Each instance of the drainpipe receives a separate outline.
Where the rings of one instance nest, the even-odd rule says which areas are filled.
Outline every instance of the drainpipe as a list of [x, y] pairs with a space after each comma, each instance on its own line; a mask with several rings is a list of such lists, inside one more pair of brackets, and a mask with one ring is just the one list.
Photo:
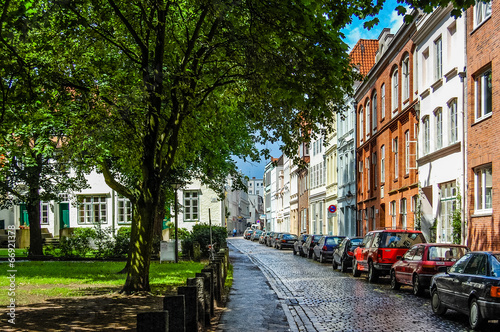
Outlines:
[[468, 121], [467, 102], [467, 79], [466, 81], [467, 74], [466, 70], [467, 68], [467, 10], [464, 13], [464, 33], [465, 39], [464, 52], [465, 64], [463, 72], [459, 73], [462, 85], [462, 143], [463, 165], [463, 171], [462, 198], [463, 216], [461, 228], [461, 243], [467, 245], [468, 236], [466, 236], [468, 227], [467, 228], [468, 214], [468, 201], [467, 197], [468, 180], [467, 157], [467, 148], [466, 141]]
[[[357, 150], [357, 138], [358, 140], [357, 131], [357, 103], [355, 100], [353, 104], [354, 108], [354, 137], [353, 141], [354, 147], [354, 170], [355, 174], [354, 185], [355, 186], [354, 191], [354, 203], [353, 201], [354, 207], [354, 220], [356, 227], [356, 236], [360, 236], [363, 233], [359, 234], [358, 226], [357, 211], [357, 184], [358, 173]], [[351, 184], [352, 183], [349, 183], [349, 188]]]

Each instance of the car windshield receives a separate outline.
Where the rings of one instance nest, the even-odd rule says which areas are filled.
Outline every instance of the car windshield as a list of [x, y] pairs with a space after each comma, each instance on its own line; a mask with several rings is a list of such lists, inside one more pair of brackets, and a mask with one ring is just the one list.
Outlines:
[[297, 236], [292, 234], [284, 234], [283, 237], [283, 239], [287, 239], [288, 240], [293, 239], [297, 239]]
[[337, 245], [341, 243], [343, 239], [344, 238], [337, 237], [334, 237], [330, 238], [326, 238], [326, 245]]
[[462, 257], [467, 253], [467, 249], [463, 247], [458, 247], [436, 246], [432, 246], [434, 247], [429, 247], [428, 252], [428, 261], [456, 261]]
[[415, 244], [422, 243], [426, 243], [425, 239], [421, 233], [416, 233], [394, 232], [385, 232], [381, 234], [379, 248], [409, 248]]
[[359, 246], [359, 244], [361, 244], [363, 240], [363, 238], [360, 238], [356, 239], [352, 239], [351, 238], [349, 247], [351, 248], [355, 248]]

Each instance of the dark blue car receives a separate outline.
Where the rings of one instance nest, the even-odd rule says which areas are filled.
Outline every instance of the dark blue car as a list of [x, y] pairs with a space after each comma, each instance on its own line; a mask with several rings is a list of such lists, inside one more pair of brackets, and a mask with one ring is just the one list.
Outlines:
[[333, 256], [333, 250], [341, 243], [345, 236], [322, 236], [319, 240], [313, 251], [313, 259], [316, 260], [318, 259], [320, 263], [326, 262], [327, 260], [331, 260]]

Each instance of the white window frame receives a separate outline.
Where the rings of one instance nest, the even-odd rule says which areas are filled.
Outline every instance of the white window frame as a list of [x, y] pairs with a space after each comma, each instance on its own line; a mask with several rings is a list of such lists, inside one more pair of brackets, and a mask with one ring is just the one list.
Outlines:
[[434, 68], [434, 77], [435, 81], [441, 79], [442, 75], [442, 38], [440, 35], [434, 42], [435, 59]]
[[385, 84], [382, 84], [381, 87], [381, 118], [384, 119], [385, 119], [386, 111], [386, 97]]
[[[192, 222], [199, 221], [200, 213], [200, 202], [199, 191], [195, 190], [194, 191], [188, 190], [183, 191], [183, 200], [184, 204], [183, 209], [184, 216], [183, 221], [188, 222]], [[196, 212], [194, 212], [194, 208], [196, 208]]]
[[475, 77], [475, 107], [476, 121], [481, 120], [486, 117], [490, 116], [492, 112], [492, 69], [488, 69]]
[[401, 224], [403, 229], [406, 229], [407, 227], [407, 202], [406, 198], [404, 198], [400, 200], [400, 208]]
[[404, 141], [405, 147], [405, 174], [407, 175], [409, 174], [410, 164], [410, 134], [408, 129], [406, 132], [405, 130], [405, 143]]
[[392, 150], [394, 154], [394, 178], [397, 179], [398, 179], [399, 166], [398, 159], [398, 139], [397, 137], [393, 139], [392, 144]]
[[380, 157], [380, 182], [383, 183], [385, 182], [385, 145], [383, 145], [381, 146]]
[[[480, 167], [474, 169], [475, 193], [475, 213], [492, 213], [492, 198], [493, 192], [492, 183], [493, 179], [492, 172], [492, 166], [490, 163], [489, 165]], [[488, 170], [490, 174], [488, 177]]]
[[441, 149], [443, 146], [443, 117], [442, 110], [440, 107], [435, 110], [434, 114], [435, 118], [435, 150]]
[[449, 113], [449, 140], [450, 144], [452, 144], [458, 141], [458, 118], [457, 99], [455, 98], [448, 103]]
[[491, 0], [488, 4], [480, 0], [478, 0], [474, 6], [473, 9], [474, 13], [473, 20], [474, 25], [474, 29], [478, 27], [479, 26], [490, 17], [491, 17], [492, 7], [492, 2]]
[[397, 215], [396, 201], [395, 200], [390, 202], [390, 208], [391, 220], [392, 228], [395, 229], [396, 229], [397, 225], [396, 215]]
[[391, 106], [393, 115], [393, 117], [398, 110], [399, 104], [398, 94], [399, 88], [398, 83], [399, 85], [398, 78], [398, 69], [395, 69], [392, 75], [391, 76], [392, 96], [392, 102]]
[[102, 224], [107, 224], [107, 201], [106, 196], [102, 195], [83, 195], [79, 197], [78, 212], [78, 224], [94, 224], [99, 222]]
[[118, 224], [131, 224], [132, 222], [132, 205], [129, 199], [123, 196], [119, 195], [118, 194], [117, 200], [118, 214], [117, 212], [118, 218]]
[[423, 155], [425, 155], [429, 154], [430, 150], [430, 117], [428, 116], [424, 116], [422, 120], [423, 129], [422, 132], [423, 138], [422, 136], [423, 142]]
[[366, 126], [365, 130], [365, 134], [367, 139], [370, 137], [371, 129], [371, 125], [370, 127], [371, 121], [371, 105], [370, 100], [368, 100], [365, 106], [365, 112], [366, 110], [365, 117], [365, 122], [366, 120], [365, 126]]
[[360, 144], [363, 143], [364, 134], [363, 129], [364, 131], [364, 115], [363, 108], [361, 108], [360, 111], [360, 115], [359, 117], [360, 121], [359, 132]]
[[40, 224], [43, 225], [48, 225], [49, 223], [49, 219], [50, 203], [48, 202], [40, 202]]
[[440, 242], [449, 243], [453, 242], [452, 216], [453, 212], [457, 207], [457, 203], [456, 198], [457, 194], [456, 181], [440, 184], [440, 206], [441, 204], [440, 213]]
[[402, 63], [402, 81], [403, 79], [402, 101], [404, 102], [410, 98], [410, 64], [409, 57], [407, 54]]

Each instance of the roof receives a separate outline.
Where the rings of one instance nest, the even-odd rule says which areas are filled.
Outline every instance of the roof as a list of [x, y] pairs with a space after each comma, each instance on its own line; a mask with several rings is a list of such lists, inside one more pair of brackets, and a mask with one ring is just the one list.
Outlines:
[[360, 73], [364, 76], [366, 76], [375, 63], [375, 56], [378, 50], [378, 40], [374, 39], [360, 39], [353, 48], [349, 55], [351, 59], [351, 63], [359, 68]]

